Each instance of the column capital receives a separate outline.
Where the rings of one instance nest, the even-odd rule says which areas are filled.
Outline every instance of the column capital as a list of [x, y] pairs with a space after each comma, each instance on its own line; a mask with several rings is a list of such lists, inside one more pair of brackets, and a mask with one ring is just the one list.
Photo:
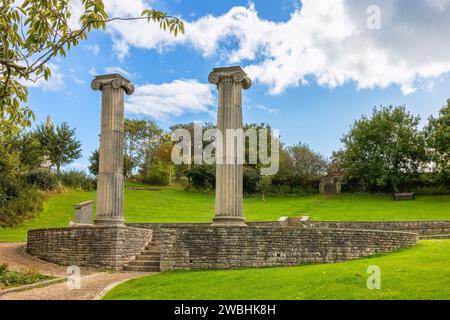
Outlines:
[[249, 89], [251, 86], [251, 80], [240, 66], [233, 66], [229, 67], [214, 68], [212, 72], [208, 75], [208, 81], [212, 84], [216, 84], [216, 85], [220, 82], [224, 80], [231, 80], [237, 82], [242, 82], [242, 89]]
[[91, 87], [94, 91], [98, 90], [102, 91], [104, 88], [111, 87], [116, 89], [120, 88], [124, 89], [125, 93], [129, 95], [133, 94], [134, 90], [134, 86], [131, 81], [118, 74], [109, 74], [105, 75], [96, 76], [95, 78], [91, 83]]

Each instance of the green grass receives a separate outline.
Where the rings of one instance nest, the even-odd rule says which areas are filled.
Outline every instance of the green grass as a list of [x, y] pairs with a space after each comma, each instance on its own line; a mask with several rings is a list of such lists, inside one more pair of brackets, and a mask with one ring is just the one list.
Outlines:
[[[450, 299], [450, 240], [421, 241], [418, 246], [400, 251], [389, 255], [331, 264], [308, 265], [293, 267], [212, 271], [189, 271], [165, 272], [128, 281], [115, 288], [106, 295], [104, 299], [224, 299], [287, 299], [291, 300], [304, 299]], [[371, 265], [378, 265], [381, 270], [381, 290], [369, 290], [366, 286], [368, 276], [367, 269]]]
[[[244, 198], [244, 213], [247, 221], [265, 221], [276, 220], [283, 216], [309, 215], [315, 220], [450, 220], [450, 196], [419, 196], [416, 201], [393, 201], [391, 197], [386, 195], [368, 195], [342, 194], [335, 196], [323, 196], [319, 195], [305, 196], [266, 197], [266, 201], [256, 196]], [[125, 192], [125, 217], [127, 222], [210, 222], [214, 213], [214, 195], [206, 193], [187, 192], [178, 187], [164, 188], [159, 191], [137, 190], [131, 190], [128, 185]], [[95, 192], [72, 191], [54, 196], [46, 202], [42, 213], [17, 227], [0, 229], [0, 241], [26, 241], [26, 230], [40, 228], [65, 227], [72, 220], [73, 212], [73, 205], [88, 200], [95, 199]]]

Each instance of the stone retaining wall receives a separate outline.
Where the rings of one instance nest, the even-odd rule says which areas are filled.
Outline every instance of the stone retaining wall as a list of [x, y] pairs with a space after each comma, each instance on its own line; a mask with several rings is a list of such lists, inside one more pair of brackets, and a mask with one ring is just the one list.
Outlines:
[[327, 263], [354, 259], [378, 253], [387, 253], [401, 248], [416, 245], [418, 238], [417, 234], [399, 232], [358, 230], [303, 228], [263, 227], [237, 227], [179, 226], [177, 227], [161, 227], [161, 270], [186, 269], [220, 269], [252, 267], [288, 266], [309, 263]]
[[[248, 226], [257, 227], [270, 227], [283, 226], [309, 228], [336, 228], [349, 229], [372, 230], [401, 231], [410, 232], [419, 234], [419, 237], [424, 236], [450, 234], [450, 220], [434, 221], [310, 221], [300, 221], [301, 218], [297, 217], [290, 217], [285, 221], [251, 222], [247, 222]], [[126, 225], [131, 227], [155, 230], [159, 231], [161, 227], [176, 227], [180, 226], [187, 227], [205, 227], [210, 226], [210, 223], [131, 223]]]
[[288, 226], [295, 227], [329, 228], [357, 229], [376, 230], [402, 231], [409, 232], [418, 233], [420, 236], [431, 235], [450, 234], [450, 221], [443, 220], [441, 221], [300, 221], [300, 218], [288, 218]]
[[68, 265], [87, 266], [117, 270], [121, 270], [124, 264], [140, 253], [151, 240], [153, 231], [151, 230], [126, 227], [92, 227], [41, 229], [28, 231], [27, 252], [34, 256], [47, 261], [62, 265]]

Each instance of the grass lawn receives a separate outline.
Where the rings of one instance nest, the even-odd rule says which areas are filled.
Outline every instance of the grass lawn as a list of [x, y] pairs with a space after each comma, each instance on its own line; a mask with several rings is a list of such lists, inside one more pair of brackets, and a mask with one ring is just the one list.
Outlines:
[[[325, 196], [317, 195], [309, 196], [267, 197], [265, 202], [259, 197], [253, 196], [244, 198], [244, 214], [248, 221], [276, 220], [282, 216], [308, 215], [315, 220], [450, 220], [450, 196], [419, 196], [416, 201], [393, 201], [390, 196], [380, 195], [368, 195], [342, 194], [335, 196]], [[128, 185], [125, 192], [125, 217], [127, 222], [210, 222], [214, 214], [214, 194], [187, 192], [178, 187], [164, 188], [159, 191], [137, 190], [131, 190]], [[40, 228], [65, 227], [72, 220], [73, 212], [73, 205], [88, 200], [95, 199], [95, 192], [72, 191], [54, 196], [46, 202], [43, 213], [15, 228], [0, 228], [0, 241], [26, 241], [26, 230]]]
[[[328, 299], [450, 299], [450, 240], [424, 240], [416, 247], [405, 249], [389, 255], [331, 264], [308, 265], [293, 267], [213, 271], [187, 271], [165, 272], [128, 281], [115, 288], [106, 295], [103, 299], [228, 299]], [[381, 290], [370, 290], [365, 286], [368, 277], [367, 268], [371, 265], [378, 265], [381, 270]]]

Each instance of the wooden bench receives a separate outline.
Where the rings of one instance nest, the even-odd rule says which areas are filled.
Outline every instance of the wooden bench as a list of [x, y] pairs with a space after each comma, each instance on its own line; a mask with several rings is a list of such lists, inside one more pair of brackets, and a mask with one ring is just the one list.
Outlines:
[[394, 201], [397, 200], [415, 200], [415, 193], [394, 193], [393, 198], [394, 196]]

